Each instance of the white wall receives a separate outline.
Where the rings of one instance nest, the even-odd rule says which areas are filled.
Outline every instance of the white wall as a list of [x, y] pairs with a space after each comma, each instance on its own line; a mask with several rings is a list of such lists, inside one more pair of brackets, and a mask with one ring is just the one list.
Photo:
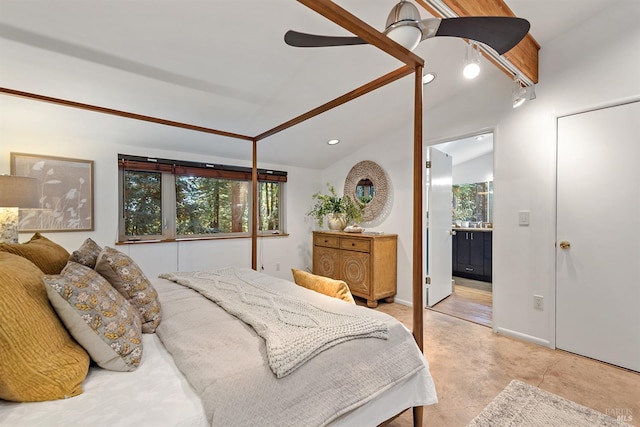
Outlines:
[[[495, 327], [506, 333], [513, 333], [550, 346], [555, 346], [555, 217], [556, 119], [559, 115], [583, 110], [640, 95], [640, 84], [637, 78], [640, 72], [640, 27], [638, 21], [640, 6], [637, 2], [620, 2], [617, 6], [548, 43], [540, 52], [540, 83], [536, 89], [538, 99], [500, 117], [499, 135], [495, 146], [494, 215], [494, 281]], [[522, 228], [517, 225], [517, 210], [531, 210], [531, 226]], [[533, 293], [545, 296], [545, 311], [538, 311], [533, 309]]]
[[[0, 173], [10, 173], [10, 152], [20, 152], [82, 159], [94, 161], [94, 232], [65, 232], [45, 233], [43, 234], [72, 252], [89, 236], [102, 246], [114, 246], [117, 239], [118, 200], [117, 153], [196, 161], [207, 161], [226, 164], [251, 166], [251, 142], [237, 140], [237, 144], [247, 144], [246, 157], [242, 159], [231, 159], [180, 152], [180, 142], [187, 138], [199, 136], [194, 132], [85, 111], [8, 96], [0, 96], [0, 132], [2, 143], [0, 150]], [[304, 221], [304, 213], [308, 207], [298, 201], [308, 200], [317, 187], [321, 172], [293, 167], [258, 163], [258, 167], [270, 168], [288, 171], [286, 212], [288, 237], [264, 237], [258, 240], [258, 268], [263, 266], [265, 272], [287, 279], [291, 278], [290, 268], [302, 268], [308, 264], [310, 257], [311, 240], [308, 226]], [[146, 243], [118, 245], [117, 249], [131, 255], [151, 278], [164, 271], [205, 269], [234, 265], [251, 267], [251, 240], [245, 238], [171, 243]], [[174, 135], [176, 149], [172, 151], [131, 146], [139, 137], [152, 138], [157, 132]], [[33, 233], [20, 233], [20, 241], [27, 241]], [[103, 131], [112, 128], [112, 133]]]
[[493, 152], [487, 154], [456, 165], [453, 167], [452, 180], [453, 185], [458, 185], [468, 183], [488, 182], [493, 180]]
[[[392, 207], [386, 217], [371, 224], [363, 224], [366, 230], [398, 235], [397, 267], [398, 266], [396, 302], [411, 306], [412, 296], [412, 244], [413, 240], [412, 219], [413, 190], [412, 186], [413, 178], [413, 169], [411, 157], [413, 152], [413, 126], [404, 126], [398, 127], [392, 127], [383, 135], [363, 149], [341, 159], [322, 172], [323, 182], [328, 182], [334, 185], [339, 194], [343, 194], [344, 183], [347, 175], [352, 167], [360, 161], [369, 160], [374, 162], [381, 166], [386, 173], [390, 188], [388, 204]], [[412, 102], [413, 92], [413, 77], [409, 76], [396, 83], [404, 86], [397, 92], [403, 96], [407, 95], [407, 102]]]
[[[458, 98], [438, 110], [426, 112], [432, 119], [431, 134], [437, 139], [470, 133], [474, 130], [496, 126], [494, 145], [494, 208], [493, 257], [494, 329], [548, 346], [555, 346], [555, 188], [556, 118], [561, 115], [640, 96], [640, 29], [638, 25], [639, 7], [638, 2], [621, 2], [614, 8], [545, 44], [540, 51], [540, 82], [536, 87], [537, 99], [514, 110], [509, 107], [510, 83], [507, 78], [500, 87], [486, 88], [486, 96], [473, 102]], [[531, 226], [518, 227], [517, 216], [518, 210], [531, 210]], [[533, 310], [533, 294], [544, 295], [545, 311]], [[499, 98], [504, 105], [496, 104]]]
[[[467, 90], [437, 108], [425, 112], [424, 131], [426, 145], [433, 145], [487, 129], [495, 129], [493, 162], [494, 178], [493, 286], [494, 292], [494, 330], [551, 347], [555, 345], [555, 190], [556, 118], [561, 115], [640, 96], [640, 28], [638, 21], [640, 3], [626, 1], [545, 44], [540, 51], [540, 81], [536, 88], [537, 98], [517, 109], [510, 108], [511, 81], [507, 76]], [[374, 160], [387, 171], [392, 183], [394, 194], [392, 215], [374, 229], [399, 234], [397, 301], [411, 303], [412, 241], [411, 221], [412, 143], [411, 125], [401, 129], [392, 129], [364, 149], [339, 161], [323, 172], [323, 178], [340, 188], [351, 166], [362, 160]], [[518, 227], [518, 210], [530, 210], [531, 226]], [[533, 294], [544, 295], [545, 311], [533, 310]]]

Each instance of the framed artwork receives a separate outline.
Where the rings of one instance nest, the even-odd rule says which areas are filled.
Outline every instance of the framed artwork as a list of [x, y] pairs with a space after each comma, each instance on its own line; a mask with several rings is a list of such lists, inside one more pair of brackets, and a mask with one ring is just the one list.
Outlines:
[[31, 209], [20, 209], [19, 220], [19, 231], [90, 231], [94, 230], [93, 217], [93, 161], [33, 154], [17, 153], [11, 152], [10, 157], [11, 174], [36, 178], [38, 182], [38, 188], [39, 208]]

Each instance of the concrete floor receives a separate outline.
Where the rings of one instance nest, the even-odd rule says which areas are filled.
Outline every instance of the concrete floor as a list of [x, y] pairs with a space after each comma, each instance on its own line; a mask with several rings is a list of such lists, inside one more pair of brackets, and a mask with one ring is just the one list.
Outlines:
[[[439, 403], [424, 408], [424, 426], [435, 427], [466, 426], [496, 396], [515, 378], [565, 398], [607, 414], [623, 413], [632, 415], [631, 425], [640, 426], [640, 374], [559, 350], [553, 350], [493, 333], [490, 328], [430, 310], [424, 310], [424, 349], [437, 390]], [[411, 308], [395, 303], [388, 304], [382, 303], [376, 308], [395, 317], [411, 329], [412, 322]], [[388, 425], [395, 427], [412, 426], [411, 411], [407, 411]]]

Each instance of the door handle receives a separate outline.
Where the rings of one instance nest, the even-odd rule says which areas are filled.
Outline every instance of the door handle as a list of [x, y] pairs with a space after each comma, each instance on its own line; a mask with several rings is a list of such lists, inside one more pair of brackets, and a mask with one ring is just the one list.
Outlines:
[[560, 248], [564, 250], [568, 250], [569, 249], [571, 245], [570, 242], [566, 241], [561, 241], [559, 244]]

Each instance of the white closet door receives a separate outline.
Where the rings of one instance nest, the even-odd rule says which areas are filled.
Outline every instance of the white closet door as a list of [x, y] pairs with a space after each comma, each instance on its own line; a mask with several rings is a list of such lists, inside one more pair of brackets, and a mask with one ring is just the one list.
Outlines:
[[640, 102], [634, 102], [558, 118], [556, 282], [556, 346], [562, 349], [640, 372]]

